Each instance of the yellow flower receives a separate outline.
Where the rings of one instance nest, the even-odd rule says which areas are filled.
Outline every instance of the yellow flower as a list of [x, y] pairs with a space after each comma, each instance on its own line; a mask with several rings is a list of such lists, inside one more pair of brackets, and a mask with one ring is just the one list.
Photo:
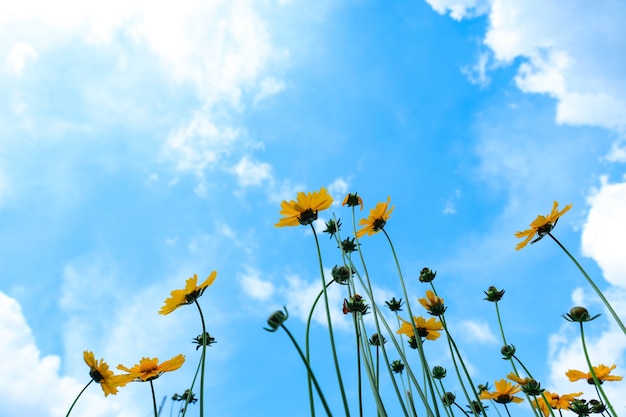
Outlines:
[[118, 385], [113, 373], [109, 368], [108, 364], [102, 359], [98, 362], [95, 358], [93, 352], [89, 351], [84, 351], [84, 361], [90, 368], [89, 376], [96, 382], [100, 384], [105, 396], [111, 394], [115, 395], [118, 391], [117, 387]]
[[567, 394], [560, 395], [555, 393], [552, 393], [546, 390], [543, 394], [548, 402], [548, 405], [542, 397], [537, 397], [532, 403], [533, 408], [539, 408], [545, 417], [547, 417], [551, 414], [550, 409], [563, 409], [568, 410], [573, 400], [577, 397], [582, 395], [582, 392]]
[[523, 385], [527, 383], [533, 379], [529, 377], [521, 378], [514, 373], [512, 372], [505, 376], [510, 380], [515, 382], [520, 385]]
[[418, 301], [431, 315], [438, 316], [442, 315], [445, 312], [446, 308], [444, 305], [444, 299], [435, 295], [435, 293], [431, 290], [427, 290], [426, 294], [426, 298], [419, 298]]
[[342, 206], [348, 205], [349, 207], [353, 207], [358, 205], [360, 206], [360, 210], [362, 211], [364, 207], [362, 199], [357, 193], [348, 193], [342, 202]]
[[386, 223], [394, 209], [395, 205], [389, 208], [390, 198], [389, 196], [387, 202], [379, 202], [374, 209], [371, 209], [368, 217], [360, 220], [359, 223], [363, 227], [359, 230], [356, 233], [357, 238], [361, 238], [364, 234], [371, 235], [383, 229]]
[[[416, 328], [420, 337], [424, 337], [429, 340], [435, 340], [440, 337], [440, 332], [443, 328], [441, 322], [434, 318], [429, 318], [427, 321], [424, 317], [420, 316], [418, 317], [414, 317], [415, 328]], [[401, 318], [400, 319], [403, 323], [397, 333], [405, 335], [409, 337], [414, 337], [414, 331], [411, 323]]]
[[323, 186], [319, 191], [305, 193], [300, 191], [297, 196], [297, 201], [292, 200], [288, 202], [286, 200], [281, 203], [281, 209], [280, 214], [284, 216], [274, 227], [279, 227], [305, 225], [309, 225], [318, 218], [318, 212], [327, 209], [331, 206], [333, 199]]
[[504, 379], [500, 379], [502, 380], [495, 381], [495, 391], [491, 392], [485, 391], [480, 392], [480, 399], [493, 400], [498, 403], [502, 404], [506, 404], [511, 402], [520, 403], [524, 400], [518, 397], [515, 397], [514, 394], [519, 393], [521, 390], [520, 386], [512, 384], [512, 383]]
[[131, 368], [128, 368], [120, 364], [116, 368], [128, 372], [125, 374], [116, 376], [119, 385], [122, 386], [132, 381], [150, 381], [155, 379], [165, 372], [175, 371], [181, 367], [185, 360], [184, 355], [180, 354], [160, 364], [159, 365], [157, 357], [152, 359], [145, 357], [141, 359], [140, 363], [135, 365]]
[[[538, 215], [534, 221], [530, 223], [530, 229], [523, 231], [519, 231], [514, 234], [518, 238], [525, 238], [524, 240], [516, 245], [515, 249], [519, 250], [524, 247], [530, 242], [531, 244], [536, 242], [541, 239], [554, 228], [559, 218], [571, 208], [572, 204], [566, 205], [562, 211], [558, 211], [558, 202], [554, 200], [552, 211], [548, 216]], [[538, 235], [536, 239], [532, 240], [536, 235]]]
[[208, 278], [203, 283], [198, 286], [197, 283], [198, 278], [196, 273], [192, 278], [187, 279], [185, 289], [179, 290], [174, 290], [171, 292], [171, 296], [164, 301], [164, 306], [160, 309], [159, 314], [166, 315], [172, 312], [182, 305], [190, 304], [200, 297], [208, 286], [212, 285], [216, 277], [217, 273], [216, 271], [212, 271]]
[[[601, 383], [604, 381], [620, 381], [624, 378], [621, 376], [610, 375], [611, 371], [616, 368], [616, 365], [612, 365], [611, 367], [608, 367], [603, 364], [601, 364], [596, 367], [592, 367], [597, 378]], [[567, 370], [566, 375], [569, 379], [571, 383], [572, 382], [582, 379], [586, 379], [589, 384], [594, 384], [593, 375], [589, 372], [585, 373], [581, 371], [575, 370]]]

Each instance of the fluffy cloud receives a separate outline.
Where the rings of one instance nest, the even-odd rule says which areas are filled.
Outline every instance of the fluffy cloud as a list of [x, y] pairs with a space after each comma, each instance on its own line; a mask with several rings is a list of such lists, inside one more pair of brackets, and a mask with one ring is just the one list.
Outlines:
[[626, 210], [626, 182], [616, 183], [609, 183], [605, 178], [600, 187], [588, 200], [590, 208], [587, 220], [582, 232], [582, 246], [583, 254], [594, 259], [602, 270], [604, 278], [611, 284], [617, 287], [626, 288], [626, 266], [623, 260], [623, 244], [626, 233], [626, 220], [623, 215]]
[[[88, 370], [83, 364], [84, 378], [80, 382], [70, 376], [61, 374], [61, 359], [54, 355], [42, 355], [36, 344], [30, 329], [16, 300], [0, 292], [0, 332], [3, 336], [0, 340], [0, 384], [3, 388], [3, 415], [35, 415], [43, 417], [51, 417], [64, 416], [75, 397], [86, 383], [89, 382]], [[99, 387], [95, 386], [86, 392], [77, 407], [77, 412], [83, 402], [90, 405], [89, 415], [98, 416], [131, 416], [117, 403], [104, 398]]]
[[623, 132], [626, 127], [626, 81], [623, 75], [623, 55], [626, 48], [626, 37], [620, 36], [621, 24], [626, 17], [626, 9], [617, 2], [589, 3], [563, 0], [548, 2], [537, 0], [495, 0], [489, 1], [467, 0], [426, 0], [439, 13], [450, 13], [451, 17], [458, 20], [486, 13], [489, 19], [489, 27], [484, 39], [485, 46], [489, 48], [496, 63], [509, 64], [518, 58], [522, 58], [515, 81], [523, 92], [547, 94], [557, 99], [557, 122], [575, 125], [592, 125]]

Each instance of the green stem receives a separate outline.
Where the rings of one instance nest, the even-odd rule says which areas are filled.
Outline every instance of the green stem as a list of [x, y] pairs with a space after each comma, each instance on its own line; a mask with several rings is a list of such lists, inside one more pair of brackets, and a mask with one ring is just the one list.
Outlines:
[[612, 416], [617, 416], [609, 400], [601, 386], [602, 382], [598, 379], [596, 375], [589, 357], [588, 351], [586, 345], [583, 327], [583, 323], [581, 320], [579, 323], [580, 325], [581, 339], [584, 353], [586, 361], [590, 370], [596, 388], [600, 393], [605, 402], [605, 404], [609, 409]]
[[626, 328], [614, 310], [611, 305], [597, 286], [591, 278], [579, 263], [569, 251], [550, 233], [547, 233], [567, 255], [574, 263], [583, 275], [587, 281], [595, 291], [611, 314], [621, 329], [626, 336]]
[[[202, 326], [202, 343], [201, 367], [200, 390], [199, 397], [200, 417], [204, 417], [204, 389], [205, 371], [207, 336], [205, 322], [201, 308], [197, 300], [198, 299], [194, 300], [199, 312], [200, 317]], [[186, 399], [186, 403], [188, 403], [188, 399]], [[191, 394], [187, 396], [188, 398]]]
[[68, 417], [78, 400], [81, 396], [83, 393], [92, 382], [94, 382], [94, 379], [91, 379], [82, 389], [74, 400], [69, 409], [66, 415], [66, 417]]
[[201, 359], [198, 363], [191, 386], [189, 389], [189, 393], [186, 397], [184, 406], [181, 406], [181, 408], [178, 413], [180, 415], [182, 412], [182, 417], [186, 417], [185, 416], [188, 406], [190, 398], [189, 397], [194, 394], [192, 394], [193, 392], [193, 388], [202, 364], [202, 357]]
[[359, 416], [363, 417], [363, 412], [362, 389], [362, 383], [361, 360], [361, 354], [360, 349], [361, 345], [360, 338], [360, 334], [357, 319], [355, 314], [353, 314], [353, 319], [355, 330], [356, 339], [357, 361], [358, 394], [359, 402]]
[[[313, 314], [317, 304], [324, 292], [324, 290], [321, 290], [314, 301], [311, 308], [308, 316], [306, 330], [305, 335], [305, 344], [306, 358], [308, 363], [310, 363], [310, 331], [312, 320]], [[313, 393], [313, 388], [311, 378], [309, 373], [307, 373], [307, 381], [308, 387], [310, 408], [312, 417], [316, 416], [315, 415], [315, 411]], [[332, 281], [325, 285], [327, 289], [332, 283]]]
[[152, 395], [153, 404], [154, 416], [157, 417], [158, 417], [158, 411], [157, 409], [156, 398], [153, 383], [153, 381], [151, 380], [149, 381]]
[[507, 345], [507, 344], [503, 327], [501, 319], [501, 317], [499, 309], [498, 301], [494, 301], [495, 305], [498, 322], [501, 333], [502, 338], [503, 342], [503, 345]]
[[[383, 228], [382, 231], [387, 239], [393, 256], [406, 303], [407, 308], [410, 318], [410, 322], [412, 325], [416, 341], [418, 344], [418, 350], [422, 364], [426, 370], [430, 369], [427, 364], [418, 330], [416, 328], [406, 286], [395, 249], [390, 237], [386, 231]], [[430, 391], [433, 398], [433, 407], [436, 415], [439, 417], [439, 411], [431, 378], [429, 376], [427, 379]]]
[[345, 412], [347, 417], [350, 416], [349, 408], [345, 391], [342, 378], [338, 359], [337, 355], [331, 318], [324, 274], [323, 265], [321, 254], [321, 250], [319, 244], [319, 240], [313, 224], [310, 224], [315, 239], [321, 278], [323, 286], [323, 292], [330, 341], [337, 378], [343, 402]]
[[301, 358], [304, 363], [316, 389], [328, 416], [333, 416], [328, 405], [315, 376], [312, 369], [305, 356], [294, 337], [284, 324], [281, 324], [281, 326], [285, 331], [289, 337], [296, 348]]

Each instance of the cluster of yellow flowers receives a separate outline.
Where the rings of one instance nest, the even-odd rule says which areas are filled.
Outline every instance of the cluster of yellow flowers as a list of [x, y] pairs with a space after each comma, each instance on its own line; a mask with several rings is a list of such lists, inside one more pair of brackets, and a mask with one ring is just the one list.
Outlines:
[[[102, 358], [97, 362], [92, 351], [84, 351], [84, 361], [90, 369], [89, 374], [91, 379], [87, 385], [93, 382], [99, 383], [105, 396], [117, 394], [119, 388], [124, 386], [133, 381], [146, 382], [151, 382], [159, 377], [164, 373], [174, 371], [180, 368], [185, 361], [184, 355], [180, 354], [159, 364], [158, 358], [143, 357], [138, 363], [129, 368], [121, 364], [116, 367], [125, 373], [115, 374], [110, 369], [108, 364]], [[212, 285], [218, 273], [214, 270], [205, 281], [198, 285], [198, 278], [196, 274], [188, 279], [184, 289], [173, 290], [158, 313], [166, 316], [181, 306], [196, 303], [198, 299], [210, 285]], [[80, 395], [80, 393], [67, 413], [68, 417]], [[204, 348], [210, 340], [200, 340]], [[204, 362], [204, 350], [200, 361]]]
[[[617, 365], [590, 366], [589, 372], [570, 370], [565, 374], [571, 382], [583, 379], [596, 386], [601, 399], [588, 401], [578, 399], [583, 393], [558, 394], [541, 388], [539, 383], [530, 376], [521, 379], [515, 367], [514, 360], [526, 369], [516, 356], [514, 347], [506, 344], [503, 333], [504, 346], [501, 353], [512, 363], [514, 371], [504, 379], [496, 380], [492, 391], [486, 386], [478, 385], [477, 400], [493, 401], [498, 404], [521, 403], [524, 399], [515, 395], [523, 392], [531, 403], [531, 410], [546, 417], [553, 414], [553, 410], [569, 410], [580, 416], [587, 416], [591, 413], [599, 413], [617, 417], [600, 385], [604, 381], [620, 381], [623, 377], [609, 374]], [[400, 324], [396, 334], [407, 337], [411, 348], [422, 350], [422, 341], [438, 339], [443, 331], [448, 338], [453, 359], [455, 355], [452, 346], [456, 349], [444, 319], [446, 308], [443, 299], [436, 294], [433, 286], [419, 302], [432, 317], [427, 319], [421, 316], [414, 316], [411, 322], [398, 317]], [[370, 211], [368, 216], [359, 220], [359, 228], [354, 230], [355, 242], [338, 240], [343, 260], [347, 259], [344, 270], [349, 272], [338, 279], [333, 268], [333, 279], [341, 284], [349, 283], [356, 270], [349, 253], [355, 251], [361, 253], [359, 239], [383, 231], [390, 243], [395, 258], [395, 253], [389, 237], [384, 229], [394, 209], [388, 196], [387, 202], [380, 202]], [[305, 225], [313, 227], [313, 222], [318, 220], [318, 213], [331, 207], [334, 200], [324, 187], [317, 191], [298, 194], [296, 200], [282, 201], [280, 213], [283, 217], [276, 223], [276, 227]], [[620, 320], [595, 284], [574, 258], [551, 233], [561, 216], [571, 209], [571, 203], [559, 211], [556, 200], [549, 215], [538, 215], [530, 224], [528, 229], [516, 232], [515, 237], [522, 239], [516, 246], [516, 251], [536, 242], [549, 235], [575, 263], [588, 281], [596, 291], [626, 335], [626, 330]], [[343, 312], [355, 314], [355, 326], [358, 317], [368, 313], [369, 309], [360, 295], [354, 293], [344, 300]], [[581, 323], [593, 320], [583, 307], [574, 307], [567, 316], [567, 320]], [[363, 211], [363, 201], [359, 195], [350, 193], [344, 199], [341, 206], [358, 207]], [[471, 401], [468, 407], [473, 415], [486, 415], [486, 407], [479, 401]], [[446, 391], [441, 398], [441, 403], [450, 411], [453, 404], [460, 408], [455, 402], [455, 395]], [[425, 378], [442, 379], [446, 373], [445, 369], [436, 366], [431, 373], [424, 368]], [[486, 292], [488, 301], [498, 302], [504, 293], [492, 287]], [[339, 232], [340, 222], [332, 220], [326, 223], [328, 233], [334, 236]], [[420, 282], [432, 283], [435, 274], [425, 267], [420, 278]], [[401, 373], [409, 364], [396, 361], [388, 365], [393, 372]], [[402, 302], [394, 299], [385, 303], [394, 313], [400, 311]], [[369, 344], [377, 347], [384, 345], [384, 339], [376, 333], [376, 339], [369, 339]], [[286, 315], [279, 311], [278, 322], [272, 323], [274, 331], [286, 319]], [[426, 403], [426, 415], [439, 415], [436, 404], [431, 408]], [[402, 406], [406, 415], [417, 415], [407, 407]], [[378, 412], [386, 415], [379, 399]], [[380, 315], [376, 306], [373, 306], [374, 314]], [[348, 292], [353, 293], [355, 288], [353, 283]], [[402, 276], [398, 265], [401, 283], [404, 288]], [[308, 358], [302, 357], [309, 369]], [[337, 368], [338, 378], [341, 386], [340, 372]], [[422, 402], [427, 403], [426, 397], [422, 395]], [[463, 360], [456, 350], [459, 362]], [[585, 342], [581, 332], [583, 347]], [[318, 256], [321, 262], [318, 245]], [[470, 378], [467, 372], [465, 378]]]

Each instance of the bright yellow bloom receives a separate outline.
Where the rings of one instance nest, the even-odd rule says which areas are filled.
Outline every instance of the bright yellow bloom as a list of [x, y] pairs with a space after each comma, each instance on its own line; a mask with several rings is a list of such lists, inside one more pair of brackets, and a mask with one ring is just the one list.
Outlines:
[[185, 289], [179, 290], [174, 290], [171, 292], [171, 296], [164, 301], [164, 306], [160, 309], [159, 314], [166, 315], [172, 312], [182, 305], [191, 304], [198, 298], [200, 297], [208, 286], [212, 285], [216, 277], [217, 273], [216, 271], [212, 271], [208, 278], [203, 283], [198, 286], [197, 283], [198, 278], [196, 273], [192, 278], [187, 279]]
[[520, 385], [523, 385], [527, 383], [533, 379], [529, 377], [521, 378], [514, 373], [512, 372], [505, 376], [510, 380], [515, 382]]
[[361, 206], [360, 207], [361, 212], [362, 211], [364, 207], [362, 198], [355, 193], [348, 193], [342, 202], [342, 206], [348, 205], [349, 207], [353, 207], [357, 205]]
[[518, 397], [515, 397], [514, 394], [519, 393], [521, 390], [520, 386], [513, 384], [505, 379], [500, 379], [502, 380], [495, 381], [495, 391], [489, 392], [485, 390], [480, 393], [480, 399], [493, 400], [498, 403], [502, 404], [506, 404], [511, 402], [520, 403], [524, 400]]
[[[519, 231], [514, 234], [518, 238], [525, 238], [524, 240], [516, 245], [515, 249], [519, 250], [524, 247], [530, 242], [531, 244], [536, 242], [541, 239], [554, 228], [559, 218], [571, 208], [572, 204], [566, 205], [562, 211], [558, 211], [558, 202], [554, 200], [552, 211], [548, 216], [538, 215], [536, 219], [530, 223], [530, 229], [523, 231]], [[538, 235], [536, 239], [532, 240], [536, 235]]]
[[116, 376], [119, 385], [122, 386], [132, 381], [142, 381], [144, 382], [156, 379], [165, 372], [175, 371], [180, 368], [185, 361], [184, 355], [180, 354], [160, 364], [159, 365], [157, 357], [152, 359], [145, 357], [141, 359], [140, 363], [135, 365], [131, 368], [128, 368], [120, 364], [116, 368], [127, 372], [127, 374]]
[[390, 200], [389, 196], [387, 202], [381, 202], [377, 203], [376, 207], [370, 210], [368, 218], [360, 219], [359, 224], [363, 227], [359, 230], [356, 233], [357, 238], [361, 238], [364, 234], [371, 235], [381, 230], [382, 230], [394, 209], [395, 205], [389, 208]]
[[102, 359], [98, 362], [95, 358], [93, 352], [89, 351], [84, 351], [84, 361], [90, 368], [89, 376], [96, 382], [100, 384], [105, 396], [111, 394], [115, 395], [118, 391], [117, 387], [118, 385], [113, 373], [109, 368], [108, 364]]
[[284, 216], [274, 227], [279, 227], [305, 225], [309, 225], [318, 218], [318, 212], [327, 209], [331, 206], [333, 199], [323, 186], [320, 191], [308, 192], [309, 193], [299, 192], [297, 195], [297, 201], [292, 200], [288, 202], [285, 199], [281, 204], [281, 209], [280, 214]]
[[[444, 329], [440, 321], [434, 318], [429, 318], [427, 321], [424, 317], [420, 316], [418, 317], [414, 317], [415, 328], [416, 328], [420, 337], [424, 337], [428, 340], [435, 340], [440, 337], [440, 331]], [[414, 331], [411, 323], [401, 318], [400, 319], [403, 323], [397, 333], [405, 335], [409, 337], [414, 337]]]
[[[601, 383], [604, 381], [620, 381], [624, 378], [621, 376], [610, 375], [611, 371], [616, 368], [615, 364], [610, 367], [605, 366], [604, 364], [601, 364], [596, 367], [592, 367], [597, 378]], [[593, 376], [590, 371], [586, 373], [581, 371], [575, 370], [567, 370], [566, 375], [569, 379], [571, 383], [572, 382], [582, 379], [586, 379], [589, 384], [594, 384]]]
[[425, 298], [419, 298], [418, 301], [431, 315], [438, 316], [442, 315], [445, 312], [446, 308], [444, 305], [444, 299], [438, 296], [431, 290], [427, 290]]
[[567, 394], [560, 395], [555, 393], [552, 393], [546, 390], [543, 394], [548, 402], [548, 405], [542, 397], [538, 396], [531, 403], [534, 408], [539, 408], [545, 417], [547, 417], [551, 414], [549, 409], [561, 409], [568, 410], [573, 400], [577, 397], [582, 395], [582, 392]]

